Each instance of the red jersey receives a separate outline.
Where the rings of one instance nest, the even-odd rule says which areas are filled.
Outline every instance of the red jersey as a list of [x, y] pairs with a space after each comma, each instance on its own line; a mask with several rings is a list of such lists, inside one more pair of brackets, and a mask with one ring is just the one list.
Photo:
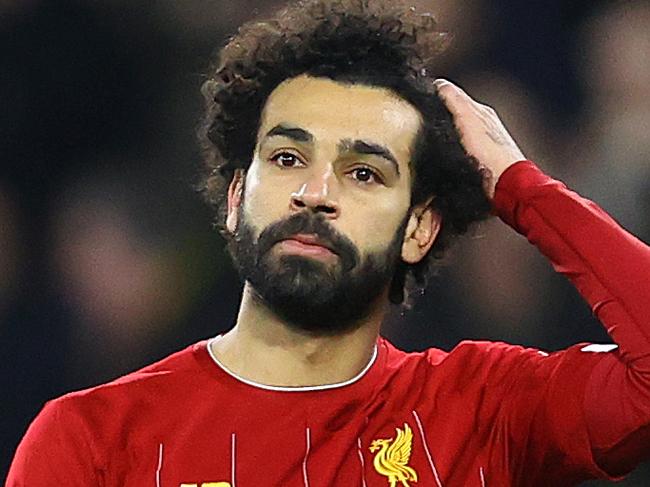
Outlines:
[[495, 342], [463, 342], [450, 352], [433, 349], [420, 353], [404, 353], [380, 337], [372, 362], [358, 376], [344, 383], [319, 387], [283, 388], [251, 383], [228, 372], [210, 353], [207, 342], [200, 342], [157, 363], [105, 385], [67, 395], [48, 403], [29, 429], [18, 449], [8, 478], [7, 487], [83, 486], [142, 487], [365, 486], [369, 487], [424, 486], [439, 487], [573, 485], [589, 477], [619, 477], [650, 453], [650, 248], [623, 230], [597, 206], [540, 172], [531, 162], [523, 161], [509, 168], [500, 178], [494, 203], [497, 214], [547, 254], [556, 269], [571, 278], [619, 347], [582, 344], [552, 354]]

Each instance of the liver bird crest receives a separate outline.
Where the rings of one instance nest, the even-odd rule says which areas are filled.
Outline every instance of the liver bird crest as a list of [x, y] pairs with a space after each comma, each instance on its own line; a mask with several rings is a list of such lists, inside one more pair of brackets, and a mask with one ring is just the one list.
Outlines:
[[410, 487], [409, 482], [417, 482], [418, 479], [416, 471], [408, 465], [411, 455], [413, 434], [411, 429], [407, 423], [404, 423], [404, 429], [396, 428], [396, 434], [395, 438], [373, 440], [369, 449], [371, 453], [377, 452], [374, 458], [373, 464], [378, 473], [387, 477], [390, 487], [395, 487], [400, 484], [403, 487]]

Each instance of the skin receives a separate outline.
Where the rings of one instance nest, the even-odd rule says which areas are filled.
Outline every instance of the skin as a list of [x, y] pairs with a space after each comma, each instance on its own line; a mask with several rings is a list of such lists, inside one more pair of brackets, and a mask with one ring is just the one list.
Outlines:
[[489, 170], [492, 176], [486, 185], [486, 193], [491, 201], [494, 197], [496, 184], [503, 173], [515, 163], [527, 159], [505, 127], [493, 108], [475, 101], [462, 89], [449, 81], [444, 79], [439, 79], [434, 82], [439, 94], [449, 109], [453, 116], [456, 127], [461, 136], [461, 141], [466, 151], [471, 155], [475, 156], [481, 165]]
[[[354, 243], [362, 255], [386, 248], [410, 206], [411, 172], [409, 166], [412, 145], [421, 124], [421, 115], [413, 106], [390, 91], [382, 88], [343, 84], [326, 79], [301, 76], [286, 81], [274, 90], [265, 104], [252, 163], [247, 173], [237, 172], [229, 188], [226, 226], [231, 233], [236, 230], [238, 212], [243, 212], [258, 234], [271, 223], [306, 209], [325, 213], [330, 224]], [[230, 371], [261, 384], [292, 387], [332, 384], [348, 380], [358, 374], [370, 360], [381, 325], [388, 310], [388, 288], [373, 305], [371, 311], [353, 331], [334, 336], [315, 336], [291, 328], [259, 299], [250, 284], [246, 282], [236, 326], [212, 345], [214, 354]], [[452, 112], [466, 149], [495, 175], [485, 188], [491, 198], [495, 183], [507, 167], [524, 158], [494, 112], [476, 102], [449, 81], [437, 80], [438, 90]], [[426, 255], [434, 242], [440, 227], [440, 217], [425, 203], [411, 210], [400, 254], [405, 262], [416, 263]], [[360, 140], [387, 149], [395, 164], [380, 155], [360, 153], [345, 141]], [[285, 135], [267, 135], [277, 126], [307, 131], [311, 140], [301, 140]], [[300, 251], [290, 245], [277, 244], [272, 250], [276, 255]], [[332, 265], [338, 256], [325, 253], [310, 256]]]

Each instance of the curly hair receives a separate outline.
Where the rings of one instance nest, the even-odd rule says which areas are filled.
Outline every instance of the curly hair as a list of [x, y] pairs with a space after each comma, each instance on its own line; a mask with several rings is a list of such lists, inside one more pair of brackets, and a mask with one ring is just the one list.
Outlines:
[[431, 207], [441, 215], [441, 229], [431, 251], [416, 265], [400, 263], [391, 284], [390, 302], [411, 306], [413, 296], [423, 291], [435, 268], [434, 261], [442, 259], [453, 238], [466, 232], [472, 223], [489, 216], [490, 204], [484, 189], [484, 180], [490, 175], [463, 149], [452, 117], [433, 85], [436, 58], [446, 45], [447, 34], [440, 31], [434, 18], [429, 14], [421, 14], [399, 0], [302, 0], [287, 6], [271, 19], [247, 22], [219, 53], [218, 59], [202, 89], [206, 104], [205, 116], [198, 133], [204, 154], [205, 169], [199, 188], [217, 212], [216, 224], [228, 240], [224, 227], [227, 189], [236, 169], [246, 170], [251, 162], [263, 107], [269, 95], [282, 81], [304, 74], [316, 77], [325, 77], [341, 83], [354, 83], [390, 89], [418, 109], [424, 120], [415, 140], [410, 168], [414, 175], [411, 191], [411, 208], [433, 196]]

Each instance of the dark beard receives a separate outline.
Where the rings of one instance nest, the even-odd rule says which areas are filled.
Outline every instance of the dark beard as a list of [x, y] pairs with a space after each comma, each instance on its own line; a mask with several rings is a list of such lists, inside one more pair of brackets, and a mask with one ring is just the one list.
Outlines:
[[[404, 219], [386, 251], [373, 253], [361, 259], [356, 246], [346, 237], [339, 233], [328, 224], [323, 214], [315, 214], [310, 211], [304, 211], [270, 225], [255, 239], [253, 230], [240, 210], [236, 232], [229, 245], [229, 249], [241, 278], [250, 283], [258, 298], [278, 316], [294, 329], [316, 335], [336, 335], [351, 331], [359, 326], [363, 318], [368, 316], [377, 299], [390, 283], [400, 258], [401, 246], [408, 218]], [[314, 234], [339, 256], [334, 263], [328, 263], [312, 258], [299, 255], [272, 255], [273, 245], [299, 233]]]

